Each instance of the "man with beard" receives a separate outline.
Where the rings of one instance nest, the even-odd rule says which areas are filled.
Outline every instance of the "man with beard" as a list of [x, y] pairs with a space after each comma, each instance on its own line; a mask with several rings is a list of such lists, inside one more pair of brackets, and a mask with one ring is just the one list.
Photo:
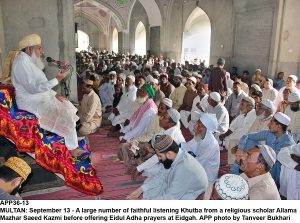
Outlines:
[[160, 90], [159, 85], [158, 79], [156, 79], [151, 76], [151, 79], [150, 77], [149, 82], [152, 87], [155, 91], [155, 96], [153, 100], [158, 106], [165, 97], [164, 93]]
[[111, 135], [120, 130], [122, 124], [128, 119], [130, 119], [131, 115], [132, 108], [135, 100], [136, 100], [136, 95], [137, 89], [134, 84], [136, 78], [132, 75], [128, 75], [125, 81], [125, 86], [123, 90], [123, 94], [116, 108], [114, 108], [112, 113], [111, 114], [108, 118], [112, 123], [113, 127], [108, 135]]
[[239, 106], [241, 114], [235, 118], [232, 122], [229, 127], [229, 130], [225, 133], [220, 135], [219, 137], [220, 141], [223, 141], [223, 144], [228, 151], [228, 164], [233, 164], [234, 160], [235, 160], [234, 151], [230, 151], [231, 149], [237, 145], [238, 145], [240, 139], [243, 135], [247, 134], [255, 119], [256, 115], [254, 108], [255, 104], [255, 100], [247, 96], [244, 96], [240, 103], [240, 106]]
[[239, 106], [242, 99], [247, 94], [241, 89], [241, 85], [240, 82], [234, 82], [233, 85], [233, 94], [231, 94], [225, 103], [225, 106], [228, 111], [230, 119], [230, 122], [241, 113], [240, 112]]
[[218, 127], [218, 123], [215, 114], [204, 113], [202, 114], [198, 113], [198, 120], [194, 128], [195, 135], [193, 139], [186, 143], [181, 143], [181, 148], [189, 153], [202, 165], [206, 172], [208, 179], [209, 184], [211, 184], [217, 179], [219, 170], [220, 162], [220, 154], [219, 145], [213, 134], [214, 134]]
[[55, 86], [68, 75], [67, 72], [58, 72], [55, 79], [47, 80], [45, 73], [41, 70], [45, 69], [41, 59], [43, 52], [40, 35], [32, 34], [25, 37], [19, 42], [19, 46], [22, 50], [13, 62], [12, 71], [12, 82], [16, 91], [16, 100], [18, 108], [33, 113], [38, 117], [41, 128], [64, 137], [66, 146], [73, 157], [77, 157], [86, 151], [78, 149], [78, 142], [76, 130], [76, 123], [79, 119], [76, 114], [77, 110], [71, 103], [62, 96], [60, 96], [54, 91], [51, 89]]
[[156, 113], [157, 115], [157, 107], [152, 98], [155, 96], [155, 92], [153, 88], [147, 83], [142, 86], [142, 88], [138, 90], [137, 100], [138, 100], [142, 103], [139, 107], [130, 118], [130, 123], [125, 127], [120, 130], [120, 132], [124, 133], [125, 135], [120, 137], [120, 139], [124, 142], [130, 142], [130, 140], [137, 138], [142, 134], [146, 133], [147, 132]]
[[274, 113], [275, 113], [275, 107], [273, 102], [268, 99], [262, 99], [261, 103], [258, 104], [255, 109], [256, 113], [256, 118], [251, 127], [249, 131], [250, 132], [258, 132], [269, 129], [268, 128], [268, 124], [272, 118]]
[[17, 157], [10, 157], [0, 168], [0, 200], [18, 200], [22, 199], [18, 194], [18, 192], [21, 187], [22, 183], [26, 180], [28, 176], [31, 172], [31, 169], [29, 165], [23, 160]]
[[167, 73], [163, 73], [161, 74], [160, 75], [160, 89], [164, 94], [166, 98], [170, 98], [169, 97], [174, 90], [175, 89], [173, 85], [168, 81], [168, 75]]
[[291, 118], [291, 121], [289, 126], [288, 127], [288, 131], [292, 133], [293, 137], [293, 138], [296, 143], [300, 141], [300, 93], [296, 93], [292, 92], [288, 97], [288, 102], [289, 104], [284, 113], [285, 114]]
[[175, 76], [174, 74], [174, 83], [175, 89], [172, 93], [169, 98], [173, 101], [173, 108], [177, 110], [179, 109], [183, 102], [183, 100], [185, 93], [187, 89], [186, 88], [182, 83], [182, 78], [183, 78], [180, 74], [176, 74]]
[[164, 167], [159, 174], [144, 182], [144, 184], [129, 195], [128, 195], [127, 199], [138, 199], [143, 193], [143, 199], [160, 200], [184, 200], [195, 199], [206, 191], [208, 184], [207, 176], [203, 167], [198, 161], [185, 151], [184, 151], [174, 142], [170, 136], [166, 135], [162, 135], [155, 138], [154, 148], [160, 162]]
[[172, 107], [172, 101], [166, 98], [159, 104], [158, 109], [158, 113], [154, 116], [150, 126], [147, 132], [139, 136], [138, 138], [130, 140], [130, 142], [128, 143], [123, 143], [121, 149], [119, 149], [118, 153], [118, 157], [119, 159], [124, 161], [126, 167], [126, 171], [128, 174], [132, 173], [136, 166], [142, 163], [146, 160], [152, 155], [148, 156], [148, 147], [150, 146], [149, 142], [150, 142], [153, 136], [157, 134], [163, 130], [160, 126], [159, 123], [161, 118], [166, 114], [168, 109]]

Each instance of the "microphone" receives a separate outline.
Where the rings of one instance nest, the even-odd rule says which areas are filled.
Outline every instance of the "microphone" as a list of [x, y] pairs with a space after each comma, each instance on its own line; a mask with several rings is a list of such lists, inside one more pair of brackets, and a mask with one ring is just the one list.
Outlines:
[[64, 69], [69, 67], [71, 65], [63, 61], [59, 61], [54, 59], [50, 57], [47, 57], [46, 60], [47, 62], [57, 66], [60, 68], [64, 68]]

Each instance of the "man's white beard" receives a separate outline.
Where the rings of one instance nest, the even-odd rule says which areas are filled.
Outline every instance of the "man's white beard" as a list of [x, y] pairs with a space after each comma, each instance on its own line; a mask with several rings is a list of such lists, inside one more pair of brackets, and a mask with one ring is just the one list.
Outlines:
[[146, 97], [141, 98], [143, 97], [138, 97], [136, 98], [136, 102], [138, 102], [140, 104], [144, 103], [144, 101], [145, 103], [148, 98], [148, 96], [144, 96]]
[[32, 58], [34, 63], [39, 69], [43, 70], [45, 67], [44, 63], [42, 62], [41, 58], [36, 56], [35, 52], [34, 50], [31, 56], [31, 58]]
[[194, 137], [195, 141], [199, 142], [203, 140], [201, 134], [195, 132], [195, 133]]

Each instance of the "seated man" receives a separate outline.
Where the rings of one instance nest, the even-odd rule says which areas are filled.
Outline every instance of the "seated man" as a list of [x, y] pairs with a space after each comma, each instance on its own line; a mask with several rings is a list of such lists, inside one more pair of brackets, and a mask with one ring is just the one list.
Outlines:
[[226, 174], [222, 176], [212, 184], [210, 185], [208, 189], [205, 193], [203, 199], [204, 200], [248, 200], [249, 198], [249, 187], [246, 181], [240, 176], [232, 174]]
[[183, 97], [183, 102], [178, 111], [180, 111], [181, 121], [181, 122], [185, 128], [188, 128], [189, 124], [189, 118], [191, 113], [193, 102], [193, 100], [198, 96], [197, 91], [195, 87], [196, 83], [196, 78], [194, 77], [189, 77], [188, 76], [186, 85], [187, 89], [185, 92], [184, 99]]
[[268, 125], [273, 116], [273, 115], [275, 112], [275, 107], [273, 103], [273, 102], [268, 99], [262, 99], [261, 103], [258, 104], [255, 109], [256, 114], [256, 118], [251, 127], [249, 131], [249, 133], [254, 132], [259, 132], [264, 130], [268, 130]]
[[93, 81], [89, 80], [84, 80], [82, 92], [83, 90], [83, 96], [82, 100], [78, 109], [78, 115], [80, 119], [80, 123], [77, 127], [78, 131], [81, 136], [86, 136], [95, 132], [96, 132], [97, 128], [99, 128], [101, 124], [102, 118], [101, 104], [99, 96], [97, 95], [93, 89]]
[[205, 171], [199, 162], [186, 152], [182, 151], [176, 143], [167, 135], [164, 135], [157, 137], [154, 144], [154, 148], [160, 162], [163, 164], [164, 168], [157, 176], [152, 178], [147, 181], [140, 187], [130, 194], [126, 199], [138, 199], [143, 193], [143, 199], [160, 200], [179, 200], [196, 199], [201, 194], [205, 192], [208, 186], [208, 180]]
[[224, 146], [228, 151], [228, 164], [233, 164], [235, 157], [231, 152], [230, 149], [238, 145], [240, 139], [243, 135], [247, 134], [255, 119], [256, 115], [254, 108], [255, 104], [255, 100], [247, 96], [244, 96], [240, 103], [240, 115], [239, 115], [234, 119], [230, 125], [229, 130], [225, 133], [220, 135], [219, 137], [220, 141], [222, 141]]
[[30, 167], [25, 161], [20, 158], [16, 157], [10, 157], [0, 168], [0, 200], [18, 200], [23, 199], [19, 196], [18, 192], [21, 188], [22, 184], [26, 180], [28, 176], [31, 172], [31, 168]]
[[157, 107], [152, 98], [156, 95], [153, 88], [147, 83], [146, 82], [138, 91], [137, 95], [137, 99], [140, 99], [142, 103], [139, 107], [130, 118], [130, 123], [125, 127], [119, 131], [125, 134], [119, 138], [124, 142], [130, 142], [130, 140], [137, 138], [142, 134], [146, 133], [147, 132], [155, 114], [157, 114]]
[[111, 114], [108, 118], [112, 123], [113, 127], [110, 133], [112, 133], [120, 130], [121, 127], [127, 119], [130, 119], [133, 105], [136, 98], [137, 89], [134, 84], [136, 78], [132, 75], [130, 75], [126, 77], [125, 86], [123, 90], [123, 94], [116, 108], [114, 108], [112, 113]]
[[289, 95], [288, 100], [289, 103], [284, 113], [285, 114], [291, 118], [291, 121], [289, 127], [288, 125], [288, 130], [293, 136], [293, 138], [296, 143], [300, 141], [300, 93], [293, 92]]
[[201, 114], [197, 113], [199, 114], [198, 118], [199, 118], [194, 128], [195, 135], [193, 139], [186, 143], [181, 143], [181, 148], [189, 153], [198, 160], [198, 162], [202, 165], [205, 170], [208, 177], [208, 181], [210, 185], [217, 179], [220, 165], [220, 154], [219, 145], [213, 134], [218, 129], [218, 123], [215, 114], [205, 113]]
[[175, 75], [174, 76], [174, 83], [175, 89], [171, 94], [169, 97], [173, 102], [173, 108], [177, 110], [179, 109], [183, 102], [183, 99], [186, 91], [186, 87], [182, 84], [182, 81], [183, 77], [179, 74]]
[[[265, 141], [265, 144], [272, 148], [277, 155], [281, 149], [281, 148], [289, 146], [296, 144], [295, 143], [291, 134], [286, 130], [290, 122], [290, 118], [281, 112], [277, 112], [273, 117], [268, 125], [269, 130], [265, 130], [257, 133], [251, 133], [242, 137], [240, 143], [239, 147], [246, 151], [253, 147], [257, 145], [262, 141]], [[277, 160], [271, 170], [271, 174], [278, 188], [279, 188], [280, 175], [281, 165]], [[235, 164], [232, 168], [232, 172], [237, 173], [238, 166]]]
[[249, 186], [249, 196], [250, 200], [280, 200], [280, 196], [278, 190], [274, 181], [270, 173], [269, 172], [272, 168], [276, 161], [276, 154], [274, 150], [270, 147], [266, 145], [259, 145], [261, 146], [251, 148], [247, 152], [240, 155], [241, 159], [240, 161], [241, 165], [241, 170], [245, 172], [241, 175], [247, 182]]
[[155, 97], [153, 99], [157, 106], [160, 104], [160, 103], [165, 97], [164, 93], [160, 90], [159, 85], [158, 79], [156, 79], [151, 76], [150, 75], [149, 82], [150, 84], [155, 91]]
[[41, 60], [41, 56], [43, 53], [43, 49], [41, 45], [41, 38], [36, 34], [32, 34], [25, 37], [19, 42], [19, 46], [22, 50], [13, 62], [12, 71], [12, 82], [16, 92], [16, 100], [18, 108], [34, 114], [39, 118], [41, 128], [54, 133], [60, 136], [64, 137], [66, 146], [73, 157], [77, 157], [86, 152], [78, 148], [78, 142], [76, 130], [76, 123], [79, 119], [76, 114], [77, 110], [73, 105], [62, 96], [60, 96], [54, 91], [51, 89], [55, 86], [68, 75], [67, 72], [58, 72], [55, 78], [48, 81], [45, 74], [42, 70], [44, 69], [44, 65]]
[[289, 200], [300, 200], [300, 149], [300, 145], [298, 142], [298, 144], [291, 146], [283, 148], [281, 150], [278, 154], [277, 159], [282, 165], [281, 169], [280, 182], [280, 188], [279, 190], [280, 194]]

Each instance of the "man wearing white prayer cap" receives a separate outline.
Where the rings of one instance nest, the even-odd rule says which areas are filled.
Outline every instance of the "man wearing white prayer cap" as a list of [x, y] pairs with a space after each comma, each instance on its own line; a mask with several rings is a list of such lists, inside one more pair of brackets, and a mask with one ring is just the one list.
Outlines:
[[290, 117], [291, 120], [289, 125], [288, 127], [288, 131], [290, 131], [293, 135], [294, 141], [296, 142], [300, 141], [300, 93], [292, 92], [288, 97], [288, 103], [289, 103], [284, 112], [284, 114], [285, 114]]
[[173, 103], [171, 99], [167, 98], [164, 98], [162, 101], [162, 103], [169, 107], [170, 108], [172, 108]]
[[264, 83], [264, 88], [262, 90], [262, 98], [268, 99], [272, 101], [274, 101], [276, 98], [278, 94], [278, 91], [274, 88], [273, 87], [273, 80], [269, 78], [270, 79], [266, 79], [266, 81]]
[[221, 102], [221, 97], [219, 93], [217, 92], [211, 92], [209, 95], [208, 101], [209, 105], [205, 110], [204, 112], [207, 113], [211, 113], [216, 115], [219, 124], [218, 128], [218, 132], [221, 134], [224, 133], [228, 130], [229, 126], [229, 115], [227, 110]]
[[76, 123], [79, 119], [76, 114], [77, 110], [72, 104], [72, 103], [62, 96], [58, 95], [52, 88], [59, 84], [69, 73], [66, 71], [61, 71], [57, 73], [55, 78], [48, 80], [45, 74], [42, 70], [44, 69], [44, 65], [41, 60], [43, 52], [41, 37], [36, 34], [32, 34], [23, 38], [19, 43], [20, 52], [15, 59], [12, 66], [12, 82], [16, 91], [16, 101], [19, 109], [25, 110], [34, 114], [39, 118], [40, 126], [44, 129], [64, 137], [66, 145], [72, 156], [77, 157], [81, 155], [84, 151], [78, 148], [78, 142], [76, 130]]
[[247, 182], [249, 186], [249, 196], [250, 200], [280, 200], [280, 196], [278, 190], [274, 181], [269, 171], [273, 168], [276, 161], [276, 154], [274, 150], [270, 146], [266, 145], [260, 145], [249, 149], [247, 153], [241, 153], [241, 170], [245, 172], [241, 175]]
[[[255, 133], [251, 133], [242, 137], [240, 141], [239, 148], [244, 150], [248, 150], [260, 144], [261, 141], [265, 141], [265, 144], [272, 148], [275, 152], [277, 154], [283, 147], [290, 146], [295, 144], [293, 137], [287, 130], [288, 126], [290, 123], [290, 118], [286, 115], [278, 111], [271, 120], [268, 125], [269, 130], [265, 130], [260, 132]], [[279, 188], [279, 184], [281, 164], [277, 160], [275, 164], [271, 170], [271, 174], [278, 188]], [[231, 172], [236, 173], [238, 172], [237, 164], [240, 162], [236, 159], [237, 163], [232, 168]]]
[[211, 185], [207, 191], [204, 196], [204, 200], [248, 200], [249, 198], [249, 187], [247, 182], [240, 176], [232, 174], [226, 174], [222, 176], [212, 185]]
[[254, 110], [255, 104], [255, 103], [254, 99], [250, 97], [245, 95], [242, 99], [239, 106], [240, 110], [240, 115], [237, 116], [231, 123], [227, 132], [219, 136], [220, 141], [223, 141], [223, 145], [228, 151], [228, 164], [233, 164], [235, 159], [234, 152], [231, 151], [231, 149], [239, 144], [239, 141], [242, 136], [248, 133], [255, 119], [256, 115], [255, 108]]
[[217, 179], [220, 163], [220, 153], [218, 141], [216, 139], [213, 134], [217, 131], [218, 127], [218, 122], [215, 114], [208, 113], [204, 113], [194, 112], [197, 114], [198, 120], [194, 128], [194, 132], [195, 134], [193, 139], [186, 143], [181, 143], [181, 148], [189, 153], [196, 158], [201, 165], [202, 165], [205, 170], [208, 177], [209, 184], [211, 184]]
[[165, 98], [165, 94], [161, 91], [159, 87], [159, 83], [158, 79], [155, 78], [150, 75], [148, 77], [150, 76], [149, 81], [150, 85], [151, 85], [155, 92], [155, 97], [153, 99], [156, 104], [159, 105], [161, 101]]
[[296, 87], [297, 78], [298, 80], [297, 76], [293, 75], [289, 75], [285, 83], [287, 85], [283, 87], [279, 90], [279, 91], [275, 101], [274, 102], [274, 103], [277, 108], [279, 104], [283, 101], [284, 101], [284, 98], [283, 93], [285, 89], [289, 89], [292, 92], [296, 92], [294, 93], [300, 94], [300, 90]]
[[250, 132], [259, 132], [263, 130], [268, 130], [268, 124], [273, 116], [273, 115], [275, 112], [275, 107], [273, 102], [268, 99], [263, 98], [261, 102], [261, 103], [258, 104], [255, 109], [256, 113], [256, 117], [249, 131]]
[[136, 99], [137, 95], [137, 89], [135, 85], [134, 86], [135, 80], [135, 79], [134, 75], [128, 75], [126, 78], [125, 82], [125, 86], [123, 90], [123, 94], [116, 108], [114, 108], [112, 113], [111, 114], [108, 118], [112, 123], [113, 127], [109, 133], [109, 135], [113, 136], [116, 132], [120, 130], [121, 127], [127, 119], [129, 120], [133, 113], [132, 108]]

